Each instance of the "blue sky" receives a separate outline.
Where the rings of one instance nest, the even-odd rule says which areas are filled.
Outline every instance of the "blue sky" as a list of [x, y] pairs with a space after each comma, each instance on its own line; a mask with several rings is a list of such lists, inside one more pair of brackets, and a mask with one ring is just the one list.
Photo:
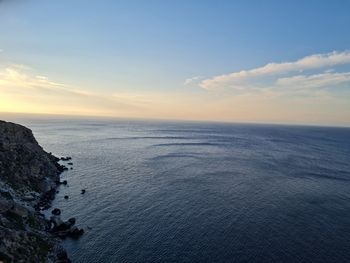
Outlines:
[[[225, 86], [225, 91], [208, 94], [207, 89], [203, 88], [202, 81], [231, 73], [259, 68], [269, 63], [294, 62], [316, 54], [330, 56], [331, 52], [343, 53], [350, 51], [350, 36], [349, 32], [350, 18], [350, 1], [162, 1], [86, 1], [2, 0], [0, 4], [0, 66], [4, 69], [15, 66], [16, 70], [28, 77], [44, 77], [54, 82], [88, 92], [106, 95], [120, 93], [126, 96], [125, 100], [130, 104], [130, 97], [141, 95], [160, 109], [159, 100], [167, 101], [166, 95], [179, 99], [192, 97], [203, 97], [202, 101], [193, 102], [189, 101], [184, 105], [176, 104], [182, 108], [206, 104], [211, 97], [225, 99], [236, 94], [238, 89], [230, 89]], [[321, 67], [304, 68], [300, 69], [304, 77], [326, 72], [343, 73], [350, 70], [346, 57], [342, 62]], [[217, 117], [209, 115], [209, 119], [245, 121], [242, 109], [238, 118], [228, 110], [217, 109]], [[336, 86], [330, 93], [344, 92], [341, 97], [348, 96], [349, 81], [344, 80], [331, 86]], [[275, 119], [260, 117], [255, 118], [248, 114], [247, 121], [271, 121], [283, 122], [283, 115]], [[272, 85], [267, 76], [253, 81], [263, 86]], [[346, 116], [349, 109], [344, 101], [343, 109], [339, 109], [339, 116]], [[188, 115], [195, 119], [206, 119], [204, 115], [192, 113]], [[288, 117], [285, 122], [298, 122], [299, 115]], [[312, 121], [329, 124], [331, 118], [326, 120], [319, 117]], [[280, 77], [295, 76], [295, 72], [287, 72]], [[125, 116], [143, 117], [142, 114], [132, 113]], [[115, 115], [121, 116], [125, 114], [115, 109]], [[274, 105], [281, 105], [285, 102], [278, 99]], [[349, 118], [341, 117], [343, 123], [350, 122]], [[168, 118], [182, 118], [170, 113]], [[79, 110], [66, 113], [78, 114]], [[153, 117], [151, 112], [144, 117]], [[246, 84], [239, 83], [244, 90]], [[109, 111], [107, 115], [114, 115], [113, 111]], [[78, 106], [85, 103], [76, 102]], [[215, 105], [221, 105], [218, 100]], [[220, 114], [226, 117], [220, 119]]]

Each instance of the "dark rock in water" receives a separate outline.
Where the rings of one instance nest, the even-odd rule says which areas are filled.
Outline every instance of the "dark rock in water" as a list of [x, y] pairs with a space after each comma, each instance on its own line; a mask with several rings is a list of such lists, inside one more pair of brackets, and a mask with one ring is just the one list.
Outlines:
[[65, 161], [73, 160], [72, 159], [72, 157], [68, 157], [70, 156], [66, 157], [61, 157], [60, 160]]
[[59, 172], [60, 173], [61, 173], [66, 170], [68, 169], [65, 167], [65, 166], [58, 163], [55, 164], [55, 165], [57, 169]]
[[70, 196], [66, 195], [65, 194], [64, 199], [68, 199], [69, 197]]
[[73, 227], [70, 232], [70, 236], [73, 238], [79, 238], [80, 236], [84, 234], [84, 230], [82, 229], [78, 229], [77, 227]]
[[61, 219], [60, 215], [54, 215], [52, 217], [51, 215], [49, 222], [50, 226], [49, 228], [51, 233], [52, 231], [52, 233], [59, 230], [57, 229], [62, 226], [64, 223]]
[[73, 170], [73, 167], [70, 167], [70, 170]]
[[71, 162], [66, 163], [69, 165], [73, 165], [73, 163]]
[[75, 226], [76, 220], [75, 218], [70, 218], [68, 221], [64, 222], [61, 220], [60, 216], [52, 216], [49, 222], [53, 224], [53, 226], [50, 230], [50, 232], [59, 237], [64, 239], [65, 238], [69, 237], [76, 238], [80, 237], [84, 232], [84, 230], [80, 229]]
[[70, 229], [73, 225], [72, 223], [67, 221], [68, 222], [64, 222], [56, 226], [53, 230], [53, 232], [60, 232], [70, 230]]
[[81, 194], [85, 194], [86, 190], [84, 189], [82, 189], [81, 192]]
[[68, 184], [67, 180], [62, 180], [64, 181], [56, 181], [56, 184], [59, 185], [64, 184], [62, 185], [67, 185]]
[[58, 259], [57, 263], [71, 263], [71, 261], [68, 257], [67, 252], [64, 250], [60, 251], [57, 254], [57, 261]]
[[68, 219], [68, 222], [72, 224], [73, 226], [75, 224], [76, 220], [77, 219], [73, 217], [73, 218]]
[[67, 180], [63, 180], [61, 183], [61, 184], [66, 185], [67, 185]]
[[[58, 163], [59, 159], [50, 153], [45, 152], [35, 139], [30, 129], [20, 125], [3, 121], [0, 121], [0, 199], [1, 203], [0, 216], [0, 261], [7, 262], [70, 262], [66, 254], [60, 244], [60, 241], [47, 232], [48, 228], [47, 222], [43, 215], [34, 210], [44, 209], [48, 208], [55, 196], [57, 184], [56, 182], [60, 180], [59, 176], [65, 169], [62, 165]], [[60, 210], [54, 210], [54, 213], [60, 214]]]
[[57, 208], [53, 209], [51, 213], [54, 215], [60, 215], [61, 214], [61, 210]]

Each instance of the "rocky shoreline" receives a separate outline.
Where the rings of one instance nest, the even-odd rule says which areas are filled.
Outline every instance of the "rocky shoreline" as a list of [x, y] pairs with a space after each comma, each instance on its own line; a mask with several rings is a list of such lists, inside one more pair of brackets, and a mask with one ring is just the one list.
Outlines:
[[[40, 212], [49, 208], [51, 203], [55, 196], [58, 186], [67, 182], [60, 182], [60, 174], [69, 168], [59, 163], [60, 159], [49, 153], [45, 152], [35, 139], [31, 130], [23, 126], [5, 121], [0, 121], [0, 262], [58, 262], [62, 263], [71, 262], [60, 243], [60, 238], [71, 237], [78, 238], [84, 231], [74, 226], [76, 219], [72, 218], [65, 222], [60, 219], [60, 209], [54, 209], [49, 220]], [[61, 161], [70, 161], [71, 157], [63, 157]]]

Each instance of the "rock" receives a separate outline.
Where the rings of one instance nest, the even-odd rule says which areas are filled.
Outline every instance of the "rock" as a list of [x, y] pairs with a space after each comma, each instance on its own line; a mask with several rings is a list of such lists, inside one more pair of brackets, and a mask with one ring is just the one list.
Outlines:
[[1, 121], [0, 122], [0, 159], [1, 163], [0, 168], [0, 177], [2, 182], [7, 184], [15, 191], [21, 194], [28, 192], [34, 192], [41, 193], [47, 191], [50, 187], [54, 187], [54, 182], [59, 179], [58, 159], [54, 156], [44, 151], [34, 138], [31, 130], [23, 126], [17, 124]]
[[50, 212], [54, 215], [60, 215], [61, 214], [61, 210], [57, 208], [54, 209]]
[[[56, 182], [60, 180], [60, 173], [65, 170], [64, 166], [58, 163], [59, 159], [50, 153], [45, 152], [35, 139], [31, 130], [23, 126], [16, 124], [3, 121], [0, 121], [0, 261], [9, 262], [70, 262], [67, 256], [60, 256], [59, 251], [64, 251], [59, 240], [53, 237], [48, 231], [48, 222], [41, 213], [35, 210], [44, 209], [48, 208], [55, 196], [57, 184]], [[53, 218], [57, 225], [62, 223], [59, 217], [60, 212], [58, 209], [58, 218]]]
[[34, 196], [27, 194], [29, 195], [25, 195], [23, 198], [24, 201], [26, 201], [30, 202], [35, 200], [36, 198]]
[[84, 189], [82, 189], [81, 192], [81, 194], [85, 194], [86, 190]]
[[71, 263], [71, 261], [68, 257], [67, 252], [64, 250], [62, 250], [58, 252], [57, 255], [57, 261], [58, 259], [57, 263]]
[[67, 221], [63, 223], [59, 216], [52, 216], [49, 223], [53, 223], [53, 226], [50, 231], [55, 235], [63, 239], [69, 237], [75, 238], [79, 238], [84, 232], [84, 230], [79, 228], [75, 226], [76, 220], [75, 218], [71, 218]]
[[61, 157], [60, 160], [64, 161], [68, 161], [72, 159], [72, 157], [68, 157], [70, 156], [66, 157]]
[[73, 165], [73, 163], [71, 162], [66, 163], [69, 165]]
[[69, 197], [70, 196], [66, 195], [65, 194], [64, 199], [68, 199]]
[[84, 230], [82, 229], [78, 229], [77, 227], [73, 227], [70, 232], [69, 235], [70, 236], [73, 238], [78, 238], [82, 235], [84, 234]]
[[61, 173], [64, 171], [68, 170], [68, 168], [63, 165], [62, 165], [58, 163], [55, 164], [57, 165], [55, 165], [58, 171]]
[[47, 196], [49, 199], [53, 200], [55, 196], [56, 190], [55, 188], [51, 187], [52, 188], [43, 195]]
[[39, 201], [34, 207], [37, 209], [46, 209], [50, 207], [50, 204], [52, 200], [54, 200], [56, 192], [56, 189], [52, 187], [51, 188], [51, 189], [43, 194], [42, 195], [39, 200]]
[[77, 219], [73, 217], [73, 218], [68, 219], [68, 222], [72, 224], [73, 226], [75, 224], [76, 220]]
[[67, 185], [68, 184], [67, 180], [62, 180], [64, 181], [56, 181], [56, 184], [59, 185]]
[[65, 231], [70, 230], [71, 227], [73, 227], [76, 221], [76, 219], [74, 218], [70, 218], [68, 221], [64, 222], [61, 219], [60, 215], [55, 215], [50, 217], [50, 222], [53, 223], [53, 227], [51, 228], [51, 232], [55, 233]]
[[[61, 218], [60, 215], [54, 215], [50, 217], [50, 228], [52, 231], [50, 232], [54, 232], [57, 231], [58, 228], [64, 224], [64, 223]], [[53, 225], [53, 227], [51, 227], [51, 222]]]

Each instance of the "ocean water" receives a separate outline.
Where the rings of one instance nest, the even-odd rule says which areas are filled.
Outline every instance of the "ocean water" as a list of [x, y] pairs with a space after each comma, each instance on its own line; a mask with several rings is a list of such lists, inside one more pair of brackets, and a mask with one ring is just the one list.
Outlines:
[[[62, 185], [52, 207], [60, 207], [64, 218], [76, 217], [78, 225], [87, 231], [79, 240], [67, 239], [64, 243], [73, 262], [261, 262], [350, 262], [350, 129], [338, 128], [265, 125], [258, 125], [112, 120], [25, 119], [21, 122], [31, 128], [40, 144], [47, 150], [59, 156], [73, 156], [74, 169], [63, 174], [62, 179], [68, 180], [68, 187]], [[86, 195], [79, 194], [82, 188], [86, 189]], [[69, 200], [64, 200], [63, 195], [69, 195]]]

